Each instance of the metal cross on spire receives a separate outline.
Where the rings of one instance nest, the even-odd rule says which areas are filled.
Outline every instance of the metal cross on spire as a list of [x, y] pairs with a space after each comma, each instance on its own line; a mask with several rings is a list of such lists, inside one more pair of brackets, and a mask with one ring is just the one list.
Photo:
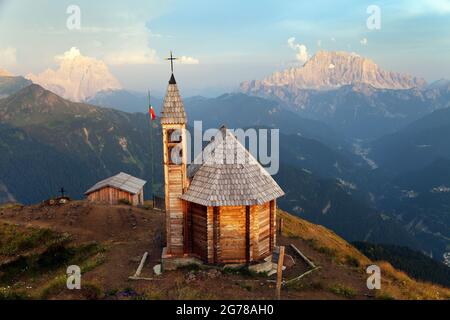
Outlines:
[[174, 70], [173, 64], [174, 59], [175, 60], [179, 60], [177, 59], [179, 58], [173, 57], [172, 51], [170, 51], [170, 57], [166, 58], [166, 60], [170, 61], [171, 65], [171, 66], [172, 75]]

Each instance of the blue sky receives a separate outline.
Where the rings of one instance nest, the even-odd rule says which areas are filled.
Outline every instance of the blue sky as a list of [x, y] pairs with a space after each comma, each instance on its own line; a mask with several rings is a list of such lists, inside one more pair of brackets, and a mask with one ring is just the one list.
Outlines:
[[[261, 0], [257, 1], [217, 0], [103, 1], [67, 0], [0, 0], [0, 66], [17, 74], [38, 73], [48, 68], [57, 68], [56, 57], [76, 46], [83, 55], [103, 60], [126, 88], [143, 91], [150, 87], [157, 91], [164, 91], [170, 69], [163, 59], [171, 49], [179, 56], [185, 56], [184, 64], [175, 66], [180, 86], [188, 94], [217, 94], [235, 89], [241, 81], [264, 77], [274, 71], [301, 64], [297, 57], [296, 48], [288, 46], [288, 38], [295, 37], [295, 45], [303, 45], [309, 57], [319, 50], [334, 50], [355, 52], [372, 59], [385, 69], [421, 76], [430, 81], [441, 78], [450, 78], [450, 0], [382, 1], [324, 1]], [[81, 8], [81, 30], [67, 30], [67, 7], [74, 4]], [[369, 15], [366, 11], [369, 5], [377, 5], [381, 10], [381, 30], [369, 30], [365, 24]]]

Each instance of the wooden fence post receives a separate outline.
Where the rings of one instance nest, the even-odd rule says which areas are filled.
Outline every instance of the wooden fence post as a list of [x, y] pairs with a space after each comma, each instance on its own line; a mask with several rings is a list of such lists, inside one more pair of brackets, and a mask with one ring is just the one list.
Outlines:
[[284, 246], [280, 246], [278, 262], [277, 271], [277, 275], [276, 292], [277, 300], [280, 300], [281, 298], [282, 275], [284, 260], [285, 248]]
[[281, 218], [279, 220], [279, 225], [278, 232], [279, 236], [281, 236], [283, 231], [284, 224], [284, 220], [285, 219]]

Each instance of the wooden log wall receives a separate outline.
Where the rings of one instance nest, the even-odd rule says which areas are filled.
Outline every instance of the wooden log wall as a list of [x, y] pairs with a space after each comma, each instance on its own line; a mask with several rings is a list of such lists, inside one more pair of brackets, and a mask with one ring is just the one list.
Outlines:
[[207, 246], [208, 248], [207, 240], [207, 207], [193, 203], [189, 204], [190, 230], [189, 241], [191, 242], [190, 251], [194, 254], [201, 258], [202, 260], [207, 261]]
[[277, 211], [276, 200], [272, 200], [270, 203], [270, 224], [271, 228], [270, 233], [270, 251], [273, 252], [273, 251], [276, 246], [276, 231], [277, 227], [276, 223], [277, 219]]
[[105, 187], [87, 195], [87, 199], [90, 201], [97, 202], [102, 202], [114, 205], [118, 204], [120, 200], [125, 200], [129, 201], [133, 205], [137, 205], [141, 204], [139, 199], [143, 198], [143, 190], [141, 190], [139, 194], [135, 195], [131, 194], [128, 192], [111, 187]]
[[254, 224], [255, 224], [254, 228], [255, 232], [254, 238], [253, 255], [256, 259], [260, 259], [266, 257], [271, 254], [270, 241], [270, 234], [271, 230], [270, 223], [270, 203], [266, 203], [266, 204], [254, 206], [252, 208], [252, 214], [255, 218]]
[[[196, 248], [194, 251], [201, 252], [205, 256], [204, 260], [212, 264], [245, 263], [256, 261], [260, 261], [271, 254], [275, 245], [275, 202], [269, 202], [265, 204], [257, 206], [217, 207], [208, 207], [206, 210], [197, 208], [193, 212], [199, 210], [197, 216], [204, 215], [205, 219], [201, 220], [197, 217], [198, 221], [195, 230], [206, 230], [206, 235], [197, 242], [194, 239], [193, 243], [201, 244], [206, 243], [206, 253]], [[194, 231], [193, 238], [197, 237], [198, 231]]]
[[213, 255], [213, 260], [215, 264], [220, 263], [221, 259], [221, 246], [220, 239], [221, 235], [220, 228], [221, 224], [220, 223], [220, 209], [219, 207], [215, 207], [214, 209], [213, 207], [213, 250], [214, 254]]
[[[187, 185], [186, 168], [186, 138], [184, 129], [185, 125], [163, 125], [164, 160], [165, 193], [166, 217], [167, 249], [168, 253], [174, 255], [182, 255], [188, 251], [187, 232], [189, 232], [187, 222], [187, 205], [180, 198], [184, 191]], [[173, 146], [179, 143], [173, 143], [169, 141], [170, 135], [170, 131], [176, 129], [182, 129], [181, 143], [182, 153], [182, 164], [173, 164], [170, 159], [170, 151]]]
[[168, 230], [168, 245], [170, 249], [170, 254], [184, 254], [184, 221], [183, 202], [180, 198], [182, 194], [182, 174], [181, 169], [177, 166], [169, 167], [168, 178], [169, 183], [168, 188], [168, 198], [167, 196], [168, 206], [166, 209], [166, 213]]
[[247, 245], [246, 240], [246, 219], [246, 206], [239, 206], [237, 207], [219, 207], [219, 221], [220, 225], [219, 232], [220, 253], [218, 261], [222, 263], [239, 263], [246, 262], [247, 253], [246, 252]]
[[215, 211], [213, 207], [208, 207], [207, 210], [207, 262], [211, 264], [217, 263], [214, 258], [215, 258], [215, 248], [214, 250], [215, 245], [214, 222], [214, 217]]

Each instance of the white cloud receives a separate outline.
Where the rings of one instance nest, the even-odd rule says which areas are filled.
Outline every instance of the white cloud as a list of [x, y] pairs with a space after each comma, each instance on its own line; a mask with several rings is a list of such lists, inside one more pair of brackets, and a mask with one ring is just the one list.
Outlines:
[[111, 53], [106, 55], [104, 59], [107, 64], [114, 65], [138, 65], [155, 64], [159, 62], [160, 60], [157, 55], [155, 50], [150, 48], [140, 48], [132, 50], [125, 50]]
[[430, 8], [442, 13], [450, 13], [450, 1], [448, 0], [427, 0], [426, 2]]
[[308, 60], [309, 56], [307, 49], [307, 48], [305, 45], [296, 43], [295, 38], [296, 37], [290, 37], [287, 42], [289, 47], [290, 48], [296, 51], [296, 58], [299, 62], [304, 63]]
[[182, 56], [178, 58], [178, 62], [182, 64], [199, 64], [199, 60], [195, 58], [187, 56]]
[[75, 58], [79, 56], [81, 56], [80, 50], [78, 48], [74, 47], [73, 47], [68, 51], [64, 52], [64, 54], [55, 56], [55, 60], [58, 61], [60, 61], [70, 59], [70, 60]]
[[150, 45], [150, 38], [152, 38], [152, 33], [145, 25], [145, 23], [137, 23], [127, 27], [116, 33], [106, 33], [114, 38], [109, 43], [104, 45], [102, 48], [104, 52], [103, 59], [107, 64], [114, 65], [147, 65], [160, 63], [161, 61], [156, 52]]
[[14, 67], [17, 63], [17, 52], [16, 48], [10, 47], [9, 46], [5, 48], [4, 49], [0, 48], [0, 65], [3, 67]]
[[364, 38], [360, 40], [360, 44], [365, 45], [369, 44], [368, 43], [368, 42], [367, 38]]
[[409, 1], [403, 4], [408, 12], [414, 15], [419, 15], [428, 13], [439, 14], [446, 14], [450, 13], [450, 0], [417, 0], [415, 1]]

